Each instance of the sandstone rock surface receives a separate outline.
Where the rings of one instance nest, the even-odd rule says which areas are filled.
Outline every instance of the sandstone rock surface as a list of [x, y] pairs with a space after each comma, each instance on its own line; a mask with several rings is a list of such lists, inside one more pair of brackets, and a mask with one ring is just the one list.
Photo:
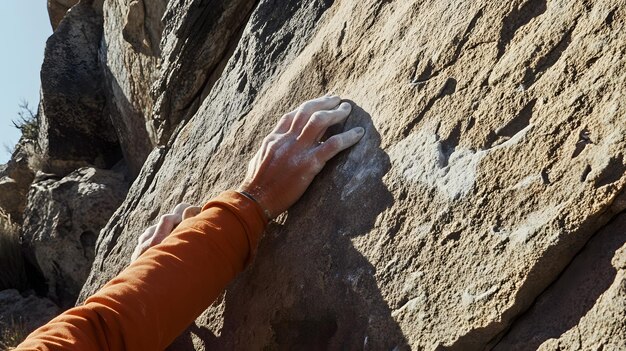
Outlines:
[[82, 285], [87, 277], [94, 257], [95, 242], [100, 231], [123, 200], [126, 193], [127, 187], [124, 177], [117, 172], [92, 168], [80, 168], [62, 179], [49, 179], [34, 183], [28, 195], [28, 206], [25, 213], [25, 220], [21, 234], [26, 250], [26, 257], [30, 263], [39, 268], [48, 285], [48, 296], [64, 308], [72, 306], [75, 302]]
[[626, 350], [626, 276], [626, 214], [621, 214], [595, 235], [548, 289], [538, 297], [532, 307], [514, 323], [510, 331], [497, 344], [494, 350], [527, 350], [531, 349], [550, 350]]
[[[205, 311], [175, 344], [174, 349], [356, 349], [475, 350], [512, 347], [584, 349], [598, 345], [619, 350], [626, 339], [623, 333], [624, 270], [622, 232], [609, 222], [626, 209], [625, 185], [626, 113], [622, 90], [626, 81], [626, 3], [622, 1], [515, 0], [508, 2], [325, 0], [306, 2], [292, 0], [192, 1], [107, 1], [104, 6], [104, 43], [98, 56], [105, 70], [107, 105], [118, 108], [111, 114], [127, 159], [140, 166], [152, 144], [161, 146], [151, 152], [121, 208], [112, 216], [97, 242], [95, 263], [81, 294], [83, 300], [126, 266], [140, 232], [179, 201], [200, 203], [240, 182], [248, 159], [282, 114], [297, 107], [300, 102], [332, 90], [353, 102], [354, 111], [344, 127], [364, 126], [368, 132], [359, 144], [330, 162], [298, 204], [268, 228], [253, 266], [231, 285], [223, 298]], [[581, 282], [576, 310], [553, 306], [538, 333], [531, 324], [543, 303], [563, 294], [574, 274], [589, 262], [605, 272], [599, 284]], [[534, 335], [533, 346], [518, 346], [528, 332]]]

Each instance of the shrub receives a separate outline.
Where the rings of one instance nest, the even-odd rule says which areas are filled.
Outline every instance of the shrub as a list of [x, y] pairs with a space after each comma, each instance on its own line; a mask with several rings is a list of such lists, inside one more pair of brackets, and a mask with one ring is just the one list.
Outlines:
[[18, 113], [18, 118], [12, 121], [14, 127], [20, 130], [22, 134], [23, 138], [30, 140], [37, 140], [38, 138], [40, 121], [38, 113], [37, 113], [31, 109], [26, 101], [22, 101], [19, 106], [20, 110]]
[[25, 340], [29, 333], [25, 324], [21, 318], [17, 320], [11, 318], [8, 322], [0, 321], [0, 351], [12, 350], [18, 346], [23, 340]]
[[24, 262], [19, 241], [19, 227], [11, 221], [10, 216], [0, 212], [0, 268], [0, 290], [9, 289], [25, 290], [27, 284], [27, 280], [25, 271]]

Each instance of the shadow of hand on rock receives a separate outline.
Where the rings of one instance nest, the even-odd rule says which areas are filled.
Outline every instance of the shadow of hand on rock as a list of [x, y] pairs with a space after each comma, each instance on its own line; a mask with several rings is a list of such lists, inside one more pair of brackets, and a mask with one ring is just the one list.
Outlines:
[[[222, 325], [213, 325], [214, 334], [202, 336], [190, 329], [170, 349], [191, 349], [191, 333], [195, 334], [206, 349], [275, 349], [279, 350], [362, 349], [383, 349], [404, 348], [406, 341], [398, 324], [391, 316], [391, 311], [377, 284], [374, 266], [354, 247], [352, 239], [364, 235], [375, 235], [375, 221], [379, 214], [392, 205], [393, 197], [381, 179], [391, 168], [389, 157], [380, 147], [381, 139], [372, 122], [371, 116], [353, 103], [353, 111], [345, 126], [345, 130], [358, 126], [366, 128], [366, 134], [358, 144], [329, 162], [310, 187], [304, 197], [290, 210], [282, 225], [276, 224], [269, 226], [261, 243], [255, 263], [230, 286], [222, 305], [213, 306], [200, 319], [207, 317], [207, 324], [222, 312]], [[373, 238], [368, 242], [375, 243], [377, 239]], [[196, 349], [203, 348], [196, 343]]]

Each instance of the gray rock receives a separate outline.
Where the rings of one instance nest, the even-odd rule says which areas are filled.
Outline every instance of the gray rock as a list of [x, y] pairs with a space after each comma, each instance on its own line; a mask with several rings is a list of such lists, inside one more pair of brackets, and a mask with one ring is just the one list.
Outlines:
[[47, 42], [41, 74], [42, 85], [39, 113], [40, 123], [39, 144], [42, 156], [45, 160], [43, 171], [64, 175], [82, 166], [93, 165], [100, 168], [108, 168], [115, 164], [122, 156], [114, 128], [105, 109], [105, 94], [103, 86], [103, 75], [98, 62], [98, 50], [102, 34], [102, 20], [89, 3], [84, 1], [73, 7]]
[[16, 223], [21, 223], [25, 207], [28, 190], [34, 178], [34, 174], [29, 166], [30, 156], [35, 151], [32, 143], [22, 141], [17, 144], [14, 152], [10, 160], [0, 171], [0, 209], [11, 216], [12, 221]]
[[[237, 45], [248, 18], [255, 4], [252, 0], [193, 0], [181, 2], [170, 2], [164, 16], [165, 25], [163, 35], [161, 55], [163, 63], [152, 88], [156, 105], [150, 120], [154, 141], [160, 145], [165, 145], [180, 122], [189, 120], [195, 113], [209, 93], [219, 77]], [[179, 40], [192, 37], [197, 39], [191, 40]]]
[[[132, 1], [112, 0], [104, 3], [104, 46], [99, 57], [105, 66], [108, 88], [108, 106], [120, 140], [124, 154], [133, 175], [137, 175], [147, 156], [155, 145], [165, 145], [180, 122], [188, 120], [196, 111], [221, 73], [237, 42], [238, 37], [254, 4], [251, 0], [224, 1], [192, 0], [173, 2], [162, 0], [152, 1], [136, 0]], [[192, 36], [195, 40], [180, 40]]]
[[33, 184], [29, 193], [24, 225], [21, 234], [27, 258], [31, 264], [40, 269], [48, 284], [48, 296], [64, 308], [72, 306], [87, 276], [94, 258], [94, 248], [99, 232], [123, 200], [127, 190], [127, 185], [122, 176], [116, 172], [91, 168], [82, 168], [73, 172], [61, 180], [49, 179]]
[[159, 44], [162, 27], [161, 18], [165, 9], [166, 0], [142, 1], [109, 0], [103, 5], [104, 21], [103, 39], [99, 57], [105, 76], [107, 108], [116, 130], [126, 160], [132, 175], [136, 176], [154, 145], [147, 128], [147, 119], [154, 105], [150, 93], [150, 89], [155, 77], [159, 61]]
[[[166, 146], [153, 150], [121, 208], [113, 216], [99, 238], [94, 266], [81, 293], [81, 302], [126, 267], [139, 234], [160, 215], [179, 202], [202, 203], [223, 190], [236, 187], [242, 179], [247, 161], [283, 112], [293, 110], [300, 102], [333, 90], [353, 102], [354, 111], [344, 127], [363, 126], [368, 130], [362, 142], [329, 163], [299, 202], [267, 230], [254, 265], [230, 286], [224, 298], [206, 310], [177, 342], [177, 349], [300, 349], [304, 347], [338, 349], [401, 349], [480, 350], [494, 345], [535, 302], [603, 226], [626, 207], [625, 194], [626, 105], [620, 102], [626, 74], [625, 3], [606, 0], [561, 3], [536, 0], [506, 2], [376, 1], [261, 1], [255, 7], [229, 61], [208, 94], [199, 94], [200, 107], [184, 126], [179, 124]], [[581, 292], [610, 312], [603, 321], [602, 307], [581, 319], [582, 335], [595, 331], [594, 343], [618, 344], [625, 340], [620, 328], [623, 291], [622, 268], [604, 293], [588, 289]], [[200, 48], [205, 37], [193, 32], [175, 32], [172, 43]], [[558, 338], [570, 346], [577, 333], [574, 324]], [[157, 77], [157, 81], [181, 80], [186, 73], [170, 69], [173, 78]], [[123, 51], [108, 46], [107, 58], [123, 57]], [[191, 7], [174, 17], [192, 16], [199, 8]], [[194, 55], [182, 50], [178, 62]], [[133, 102], [132, 88], [123, 93]], [[166, 87], [155, 85], [161, 95]], [[105, 16], [106, 21], [125, 21]]]
[[24, 330], [26, 335], [49, 321], [60, 313], [60, 308], [47, 298], [43, 298], [30, 293], [22, 295], [17, 290], [11, 289], [0, 291], [0, 327], [7, 325], [16, 325]]

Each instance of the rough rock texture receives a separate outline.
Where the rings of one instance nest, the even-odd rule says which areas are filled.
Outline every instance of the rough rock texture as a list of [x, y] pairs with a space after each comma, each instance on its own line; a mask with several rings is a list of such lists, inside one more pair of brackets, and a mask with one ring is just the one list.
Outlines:
[[[181, 121], [185, 121], [193, 116], [221, 74], [236, 45], [255, 3], [253, 0], [194, 0], [171, 4], [167, 9], [164, 18], [166, 24], [162, 44], [162, 60], [163, 64], [153, 87], [156, 105], [151, 123], [153, 138], [158, 145], [166, 144], [174, 130]], [[242, 82], [241, 89], [244, 94], [245, 82]], [[192, 37], [196, 40], [179, 40]]]
[[32, 143], [24, 142], [20, 142], [16, 147], [9, 162], [0, 171], [0, 207], [3, 211], [11, 216], [12, 221], [18, 223], [22, 223], [22, 216], [25, 208], [27, 195], [30, 185], [35, 176], [29, 166], [29, 157], [34, 151]]
[[[255, 263], [231, 285], [223, 299], [207, 310], [176, 343], [176, 349], [356, 349], [475, 350], [512, 345], [531, 327], [533, 305], [551, 297], [548, 287], [559, 289], [559, 282], [585, 253], [577, 254], [615, 215], [626, 208], [625, 184], [626, 114], [622, 91], [626, 80], [625, 1], [516, 0], [508, 2], [329, 0], [315, 2], [260, 0], [250, 16], [237, 46], [210, 92], [195, 96], [203, 103], [186, 124], [173, 133], [170, 142], [152, 152], [122, 207], [116, 212], [98, 240], [96, 260], [80, 299], [94, 292], [127, 265], [138, 235], [159, 216], [181, 200], [200, 203], [241, 181], [247, 161], [281, 114], [298, 106], [299, 102], [332, 90], [351, 100], [355, 108], [345, 127], [363, 126], [368, 130], [361, 143], [329, 163], [299, 203], [267, 230]], [[553, 308], [557, 317], [541, 321], [545, 331], [537, 342], [549, 349], [559, 344], [580, 350], [595, 344], [623, 346], [623, 250], [613, 258], [616, 274], [601, 285], [579, 291], [586, 306], [574, 313]], [[164, 39], [191, 48], [203, 48], [204, 30], [216, 17], [198, 16], [203, 25], [187, 26]], [[188, 5], [179, 12], [168, 10], [173, 22], [203, 13], [201, 7]], [[587, 258], [604, 267], [616, 246], [595, 245], [593, 241], [588, 244], [604, 253], [599, 258]], [[203, 61], [181, 71], [173, 69], [156, 81], [176, 81]], [[172, 62], [192, 62], [198, 50], [183, 50], [172, 56]], [[143, 101], [142, 93], [121, 89], [129, 101]], [[106, 57], [124, 57], [124, 52], [108, 45]], [[117, 13], [105, 11], [105, 21], [125, 21]], [[176, 108], [156, 110], [163, 119], [175, 114]], [[191, 0], [167, 5], [173, 8], [197, 3]], [[588, 336], [588, 343], [575, 344], [578, 335]], [[169, 87], [154, 85], [164, 95]], [[116, 79], [121, 87], [131, 81]], [[146, 41], [130, 40], [135, 47]]]
[[515, 322], [510, 330], [494, 349], [506, 351], [538, 349], [545, 350], [626, 350], [626, 213], [622, 213], [609, 224], [595, 235], [558, 278], [543, 294], [539, 296], [531, 309]]
[[[133, 174], [137, 175], [147, 156], [155, 145], [165, 145], [180, 120], [188, 119], [195, 113], [217, 79], [237, 41], [232, 38], [238, 35], [254, 3], [250, 0], [191, 0], [169, 3], [164, 0], [151, 1], [137, 0], [132, 1], [112, 0], [104, 3], [104, 46], [99, 54], [107, 76], [110, 111], [127, 161]], [[192, 36], [194, 40], [184, 40]]]
[[43, 171], [64, 175], [80, 167], [91, 165], [101, 168], [109, 168], [119, 161], [122, 156], [116, 134], [105, 108], [104, 76], [98, 62], [98, 51], [102, 30], [102, 20], [89, 2], [83, 1], [72, 8], [55, 32], [47, 41], [41, 75], [41, 101], [39, 111], [40, 125], [39, 144], [42, 156], [46, 161]]
[[21, 323], [28, 333], [33, 331], [55, 317], [61, 311], [50, 299], [38, 297], [33, 294], [21, 295], [18, 290], [11, 289], [0, 291], [0, 323], [8, 324], [15, 323]]
[[61, 180], [47, 179], [34, 183], [29, 193], [24, 225], [21, 234], [29, 262], [39, 269], [48, 283], [48, 296], [64, 308], [72, 306], [88, 274], [94, 258], [95, 243], [100, 231], [123, 200], [127, 190], [127, 184], [118, 172], [89, 168], [82, 168], [73, 172]]
[[150, 90], [157, 68], [160, 36], [163, 26], [161, 19], [165, 4], [165, 0], [142, 1], [109, 0], [103, 5], [104, 20], [103, 39], [98, 58], [106, 79], [107, 106], [118, 136], [126, 160], [133, 175], [137, 175], [147, 155], [153, 147], [153, 143], [148, 133], [146, 117], [150, 115], [154, 104], [151, 98]]

